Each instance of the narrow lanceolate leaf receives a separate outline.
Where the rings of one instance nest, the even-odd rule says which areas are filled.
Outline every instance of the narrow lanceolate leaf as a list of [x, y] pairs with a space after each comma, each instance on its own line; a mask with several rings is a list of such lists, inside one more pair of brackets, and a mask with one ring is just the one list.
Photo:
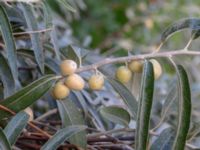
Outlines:
[[58, 42], [59, 44], [57, 34], [56, 35], [56, 30], [55, 26], [53, 26], [50, 37], [51, 37], [51, 41], [53, 45], [54, 49], [53, 49], [55, 53], [57, 59], [60, 60], [60, 54], [59, 47]]
[[29, 119], [29, 115], [26, 113], [22, 111], [23, 112], [19, 112], [16, 116], [15, 115], [7, 125], [4, 130], [4, 132], [7, 138], [11, 145], [15, 144], [16, 141], [18, 137], [27, 124], [27, 123]]
[[102, 116], [104, 118], [110, 121], [121, 125], [128, 126], [128, 125], [130, 122], [131, 117], [130, 116], [128, 112], [123, 108], [122, 108], [115, 106], [109, 106], [107, 107], [103, 107], [100, 109], [100, 113]]
[[52, 21], [53, 17], [52, 19], [52, 13], [50, 12], [52, 12], [50, 7], [47, 1], [42, 1], [43, 6], [42, 4], [43, 8], [44, 16], [46, 27], [47, 28], [51, 28], [53, 25]]
[[6, 59], [4, 57], [0, 52], [0, 76], [2, 83], [3, 81], [4, 89], [4, 97], [8, 97], [9, 96], [15, 92], [15, 81], [9, 66]]
[[[58, 108], [62, 122], [62, 125], [65, 127], [73, 125], [84, 125], [84, 122], [82, 114], [80, 112], [73, 102], [69, 99], [65, 99], [67, 100], [59, 101], [57, 102]], [[86, 135], [85, 131], [83, 131], [73, 136], [69, 139], [71, 143], [75, 144], [83, 148], [87, 147], [86, 146]]]
[[46, 57], [45, 60], [45, 67], [47, 67], [55, 73], [58, 74], [60, 74], [60, 69], [59, 62], [55, 60], [55, 59], [50, 57]]
[[122, 84], [118, 81], [114, 79], [109, 78], [109, 81], [110, 83], [116, 91], [121, 97], [129, 109], [132, 115], [132, 116], [136, 117], [137, 113], [138, 104], [135, 98], [127, 88]]
[[9, 143], [7, 138], [6, 137], [6, 136], [1, 128], [0, 129], [0, 150], [11, 150], [11, 148], [10, 143]]
[[[8, 108], [17, 113], [18, 112], [25, 109], [25, 108], [29, 106], [45, 94], [51, 87], [54, 82], [58, 77], [53, 75], [47, 75], [43, 77], [30, 84], [22, 89], [16, 93], [0, 102], [0, 105], [2, 105]], [[0, 120], [11, 115], [11, 114], [2, 110], [0, 110]]]
[[161, 36], [161, 41], [164, 41], [170, 36], [174, 33], [187, 28], [191, 29], [193, 32], [193, 30], [198, 31], [200, 28], [200, 19], [198, 18], [189, 18], [181, 20], [180, 20], [171, 25], [166, 29], [164, 31]]
[[5, 45], [7, 57], [9, 66], [10, 66], [11, 70], [12, 73], [15, 80], [17, 80], [18, 76], [17, 65], [17, 63], [16, 48], [14, 40], [12, 33], [12, 31], [11, 26], [9, 22], [8, 17], [3, 7], [0, 4], [0, 26], [1, 32], [3, 36], [3, 38]]
[[185, 72], [184, 68], [180, 65], [177, 66], [177, 71], [179, 86], [179, 96], [178, 98], [179, 102], [178, 109], [179, 110], [178, 117], [178, 124], [177, 126], [175, 139], [173, 145], [173, 149], [177, 150], [181, 150], [184, 149], [186, 141], [186, 138], [189, 130], [191, 113], [191, 97], [189, 81], [187, 75], [186, 70]]
[[[40, 38], [40, 33], [35, 33], [30, 35], [31, 39], [32, 46], [34, 51], [34, 54], [36, 58], [37, 63], [42, 73], [44, 72], [44, 57], [42, 44]], [[22, 5], [21, 3], [21, 7], [27, 23], [28, 28], [30, 31], [34, 31], [39, 30], [37, 26], [37, 21], [35, 17], [34, 16], [31, 5], [23, 3]]]
[[174, 141], [175, 135], [175, 131], [171, 128], [167, 128], [165, 129], [164, 129], [154, 142], [151, 146], [150, 150], [171, 150], [173, 141]]
[[196, 29], [198, 30], [192, 30], [191, 35], [193, 40], [197, 39], [200, 35], [200, 29]]
[[139, 103], [139, 107], [137, 116], [136, 133], [136, 141], [135, 139], [136, 145], [136, 150], [145, 150], [147, 147], [148, 142], [150, 117], [152, 105], [153, 98], [154, 84], [154, 76], [153, 67], [152, 63], [151, 63], [147, 61], [144, 65], [142, 79], [140, 94]]
[[73, 59], [77, 64], [81, 64], [81, 58], [83, 58], [87, 56], [88, 52], [86, 49], [81, 48], [77, 46], [71, 45], [69, 45], [66, 49], [62, 49], [61, 52], [65, 57], [69, 59]]
[[63, 143], [72, 136], [86, 129], [86, 126], [78, 126], [74, 125], [74, 126], [65, 127], [65, 128], [59, 130], [51, 139], [46, 142], [48, 143], [44, 143], [46, 144], [42, 146], [41, 150], [54, 150], [56, 149]]
[[58, 0], [59, 3], [61, 3], [61, 5], [65, 7], [67, 9], [73, 12], [77, 12], [76, 11], [67, 1], [63, 0]]
[[43, 6], [44, 16], [45, 20], [46, 28], [52, 28], [51, 35], [50, 33], [51, 41], [52, 43], [54, 48], [53, 49], [55, 53], [57, 59], [60, 60], [60, 55], [59, 51], [58, 40], [55, 27], [53, 24], [52, 11], [47, 1], [43, 1]]

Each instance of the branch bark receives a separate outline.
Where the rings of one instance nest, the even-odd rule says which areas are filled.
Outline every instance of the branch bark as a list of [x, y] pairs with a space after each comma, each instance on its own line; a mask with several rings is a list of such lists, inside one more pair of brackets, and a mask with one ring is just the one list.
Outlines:
[[185, 55], [195, 56], [196, 55], [200, 55], [200, 51], [195, 51], [185, 50], [181, 49], [181, 50], [170, 51], [164, 52], [155, 53], [145, 54], [135, 55], [123, 57], [111, 58], [107, 58], [100, 61], [96, 63], [89, 65], [78, 68], [76, 72], [78, 72], [77, 73], [86, 71], [90, 70], [94, 70], [102, 66], [109, 64], [115, 63], [119, 63], [128, 62], [132, 60], [141, 60], [153, 58], [159, 58], [163, 57], [165, 58], [174, 56]]

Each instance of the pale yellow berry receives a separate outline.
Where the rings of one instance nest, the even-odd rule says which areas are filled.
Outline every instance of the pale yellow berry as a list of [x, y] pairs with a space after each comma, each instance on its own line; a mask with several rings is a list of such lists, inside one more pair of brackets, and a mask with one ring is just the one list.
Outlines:
[[162, 72], [162, 68], [160, 64], [157, 60], [153, 59], [150, 60], [153, 65], [154, 74], [154, 78], [157, 79], [161, 76]]
[[154, 21], [150, 18], [148, 18], [144, 20], [144, 23], [147, 29], [152, 29], [154, 25]]
[[131, 71], [135, 73], [141, 73], [143, 69], [143, 62], [141, 61], [131, 61], [128, 66]]
[[129, 82], [130, 81], [132, 76], [132, 72], [125, 66], [122, 66], [118, 68], [116, 72], [116, 77], [120, 82], [125, 83]]
[[70, 75], [66, 78], [65, 83], [66, 86], [70, 89], [74, 90], [78, 90], [78, 91], [83, 89], [85, 84], [85, 83], [82, 77], [77, 74], [74, 74]]
[[52, 94], [54, 98], [59, 100], [62, 99], [66, 98], [69, 94], [70, 92], [69, 88], [62, 83], [60, 82], [58, 82], [58, 84], [57, 82], [53, 88]]
[[89, 87], [93, 90], [101, 90], [103, 88], [104, 84], [104, 79], [103, 75], [99, 74], [94, 74], [96, 75], [92, 75], [89, 80]]
[[64, 76], [73, 74], [76, 70], [77, 69], [77, 65], [75, 61], [71, 60], [65, 60], [61, 62], [60, 66], [61, 74]]
[[24, 110], [29, 116], [29, 122], [34, 120], [34, 115], [32, 109], [29, 107], [28, 107], [25, 109]]

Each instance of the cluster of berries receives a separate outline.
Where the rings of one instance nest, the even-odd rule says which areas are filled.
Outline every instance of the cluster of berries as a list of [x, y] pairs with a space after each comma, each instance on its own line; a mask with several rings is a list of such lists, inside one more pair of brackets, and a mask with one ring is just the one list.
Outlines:
[[[117, 69], [116, 74], [116, 78], [122, 83], [127, 83], [131, 80], [132, 74], [133, 73], [142, 73], [143, 67], [143, 61], [137, 61], [139, 60], [135, 61], [136, 60], [132, 61], [126, 66], [121, 66]], [[154, 74], [155, 79], [157, 79], [161, 76], [162, 72], [162, 70], [161, 66], [157, 60], [153, 59], [150, 60], [153, 65], [154, 73]]]
[[[85, 82], [83, 78], [79, 75], [75, 73], [77, 69], [77, 63], [72, 60], [65, 60], [61, 62], [60, 67], [61, 73], [64, 78], [64, 80], [57, 82], [54, 86], [52, 92], [53, 97], [56, 99], [63, 99], [67, 97], [69, 95], [70, 91], [70, 90], [74, 90], [79, 91], [83, 89], [85, 85]], [[89, 78], [88, 83], [90, 89], [95, 90], [100, 90], [103, 88], [104, 84], [104, 76], [100, 73], [96, 73]]]
[[[59, 81], [54, 85], [52, 92], [53, 97], [56, 99], [63, 99], [67, 97], [70, 93], [70, 90], [74, 90], [78, 91], [82, 90], [85, 86], [85, 82], [83, 78], [79, 75], [76, 73], [77, 67], [77, 63], [72, 60], [65, 60], [61, 62], [60, 67], [61, 73], [65, 80]], [[126, 66], [121, 66], [117, 69], [116, 74], [116, 78], [122, 83], [127, 83], [131, 80], [132, 74], [133, 73], [141, 73], [143, 69], [143, 62], [141, 61], [132, 61]], [[104, 84], [104, 76], [99, 72], [97, 72], [91, 76], [88, 81], [89, 88], [93, 90], [100, 90], [103, 88]], [[159, 63], [159, 62], [154, 59], [153, 59], [149, 61], [151, 61], [153, 65], [155, 79], [158, 79], [162, 73], [162, 69]]]

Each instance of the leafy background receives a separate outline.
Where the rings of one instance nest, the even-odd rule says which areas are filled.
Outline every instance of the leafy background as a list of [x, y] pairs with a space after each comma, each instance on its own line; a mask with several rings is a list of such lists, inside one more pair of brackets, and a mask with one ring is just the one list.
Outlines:
[[[198, 18], [200, 1], [178, 0], [163, 1], [159, 0], [139, 1], [125, 0], [97, 1], [89, 0], [45, 0], [33, 4], [0, 2], [0, 24], [1, 28], [0, 51], [0, 77], [1, 81], [0, 88], [0, 105], [8, 108], [12, 112], [5, 111], [5, 108], [1, 108], [0, 117], [1, 121], [0, 144], [3, 149], [20, 148], [25, 149], [52, 149], [70, 147], [79, 149], [64, 140], [68, 139], [71, 143], [84, 148], [92, 149], [97, 149], [96, 143], [101, 138], [115, 140], [103, 145], [100, 144], [99, 148], [105, 149], [111, 146], [120, 146], [125, 149], [133, 149], [134, 145], [140, 149], [150, 137], [148, 146], [153, 150], [174, 148], [173, 142], [176, 137], [177, 122], [178, 104], [180, 98], [178, 94], [181, 88], [183, 96], [188, 98], [188, 93], [187, 77], [183, 69], [179, 65], [178, 69], [180, 76], [178, 82], [175, 75], [175, 70], [168, 59], [158, 59], [163, 69], [163, 76], [153, 83], [151, 64], [147, 64], [146, 71], [151, 77], [135, 73], [131, 84], [123, 85], [114, 79], [114, 72], [118, 65], [108, 65], [98, 69], [108, 77], [103, 91], [94, 92], [87, 87], [81, 92], [72, 92], [65, 101], [54, 101], [49, 91], [59, 76], [59, 63], [64, 59], [69, 58], [84, 66], [99, 61], [108, 57], [115, 57], [147, 53], [154, 51], [160, 41], [161, 36], [164, 30], [176, 21], [190, 17]], [[191, 122], [184, 116], [186, 124], [190, 124], [190, 129], [187, 138], [186, 148], [191, 149], [200, 147], [199, 138], [199, 80], [199, 57], [188, 57], [179, 56], [174, 59], [177, 64], [181, 64], [187, 71], [191, 89], [192, 109]], [[191, 37], [191, 29], [187, 29], [176, 33], [166, 40], [160, 51], [170, 51], [184, 48]], [[154, 90], [145, 96], [151, 99], [153, 91], [153, 101], [141, 108], [137, 102], [138, 98], [142, 104], [144, 100], [139, 96], [146, 93], [145, 88], [139, 92], [141, 80], [142, 85], [152, 89], [154, 83]], [[34, 121], [28, 123], [28, 115], [22, 111], [30, 105], [34, 113]], [[142, 131], [143, 140], [138, 132], [142, 130], [137, 127], [135, 135], [136, 119], [138, 126], [143, 126], [142, 122], [150, 123], [149, 127], [145, 125]], [[151, 115], [139, 120], [137, 116], [142, 115], [141, 109], [147, 112], [152, 111]], [[192, 42], [190, 49], [198, 50], [200, 45], [197, 39]], [[89, 71], [80, 73], [86, 81], [93, 72]], [[46, 133], [34, 134], [35, 129], [33, 125], [41, 129]], [[183, 112], [190, 112], [190, 108], [182, 103]], [[189, 28], [195, 24], [199, 27], [199, 19], [188, 25]], [[157, 126], [159, 123], [159, 127], [148, 135], [148, 130]], [[18, 129], [12, 132], [11, 128]], [[81, 57], [83, 62], [78, 62]], [[17, 113], [16, 117], [10, 118]], [[176, 26], [181, 27], [176, 22]], [[187, 133], [186, 129], [182, 133]], [[103, 137], [100, 135], [108, 135]]]

